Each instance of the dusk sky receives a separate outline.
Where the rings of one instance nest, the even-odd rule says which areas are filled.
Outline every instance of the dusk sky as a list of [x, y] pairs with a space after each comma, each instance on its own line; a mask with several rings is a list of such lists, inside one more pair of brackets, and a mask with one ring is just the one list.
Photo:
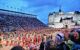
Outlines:
[[0, 0], [0, 9], [3, 9], [15, 11], [22, 12], [30, 14], [34, 14], [38, 16], [36, 17], [44, 23], [47, 24], [48, 22], [48, 14], [51, 12], [58, 11], [61, 5], [62, 12], [63, 11], [65, 12], [70, 11], [76, 11], [74, 10], [80, 11], [80, 0]]

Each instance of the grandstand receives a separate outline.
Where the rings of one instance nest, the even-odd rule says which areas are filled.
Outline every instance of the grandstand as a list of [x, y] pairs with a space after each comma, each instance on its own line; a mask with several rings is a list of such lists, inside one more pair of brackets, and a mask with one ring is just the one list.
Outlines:
[[26, 31], [37, 28], [41, 28], [48, 27], [46, 25], [39, 20], [37, 19], [36, 15], [30, 14], [19, 12], [12, 11], [0, 9], [0, 31], [3, 32], [17, 31]]

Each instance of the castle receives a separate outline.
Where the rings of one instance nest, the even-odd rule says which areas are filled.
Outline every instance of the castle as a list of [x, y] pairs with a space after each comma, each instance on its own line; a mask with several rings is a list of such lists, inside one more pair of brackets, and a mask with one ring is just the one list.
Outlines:
[[60, 12], [57, 12], [49, 13], [48, 20], [48, 25], [49, 27], [58, 28], [79, 28], [80, 26], [80, 12], [79, 11], [71, 12], [64, 12], [60, 10], [58, 11]]

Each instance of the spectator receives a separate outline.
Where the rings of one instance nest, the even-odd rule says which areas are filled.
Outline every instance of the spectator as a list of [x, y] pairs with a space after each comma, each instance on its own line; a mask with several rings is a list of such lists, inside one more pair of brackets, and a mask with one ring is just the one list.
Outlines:
[[54, 41], [50, 38], [52, 37], [48, 37], [48, 39], [45, 44], [45, 50], [55, 50], [56, 49], [54, 43]]
[[26, 50], [20, 46], [15, 46], [10, 50]]
[[76, 29], [77, 30], [72, 30], [70, 34], [69, 35], [70, 40], [74, 42], [72, 48], [72, 50], [80, 50], [80, 30]]
[[56, 50], [70, 50], [70, 49], [66, 43], [65, 45], [64, 38], [64, 34], [60, 32], [56, 35], [56, 41], [57, 43]]
[[44, 39], [43, 37], [41, 44], [40, 45], [40, 49], [38, 50], [44, 50], [44, 46], [45, 42], [44, 43]]
[[29, 50], [34, 50], [36, 45], [35, 44], [34, 45], [32, 41], [30, 44]]

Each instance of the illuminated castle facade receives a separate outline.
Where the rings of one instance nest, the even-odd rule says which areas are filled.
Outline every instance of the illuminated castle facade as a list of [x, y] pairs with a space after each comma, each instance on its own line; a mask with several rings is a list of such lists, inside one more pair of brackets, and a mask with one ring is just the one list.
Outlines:
[[79, 27], [80, 25], [80, 12], [79, 11], [71, 12], [62, 12], [60, 9], [59, 12], [57, 12], [49, 13], [48, 20], [48, 25], [49, 27], [58, 28], [70, 28]]

